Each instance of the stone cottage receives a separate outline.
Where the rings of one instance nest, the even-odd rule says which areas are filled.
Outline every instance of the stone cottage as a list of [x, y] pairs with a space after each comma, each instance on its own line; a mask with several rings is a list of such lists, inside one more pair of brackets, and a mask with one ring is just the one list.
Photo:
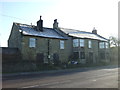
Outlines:
[[78, 30], [62, 28], [58, 27], [58, 24], [57, 19], [55, 19], [53, 24], [53, 28], [51, 28], [43, 27], [43, 21], [40, 15], [40, 19], [41, 20], [37, 21], [37, 26], [31, 25], [22, 24], [18, 23], [13, 23], [12, 29], [8, 40], [8, 47], [17, 48], [20, 50], [22, 57], [23, 60], [31, 60], [38, 61], [38, 63], [54, 63], [57, 61], [63, 62], [67, 62], [70, 60], [78, 61], [80, 63], [97, 63], [101, 61], [105, 61], [103, 62], [109, 61], [109, 40], [97, 34], [97, 30], [94, 28], [92, 32], [86, 32]]

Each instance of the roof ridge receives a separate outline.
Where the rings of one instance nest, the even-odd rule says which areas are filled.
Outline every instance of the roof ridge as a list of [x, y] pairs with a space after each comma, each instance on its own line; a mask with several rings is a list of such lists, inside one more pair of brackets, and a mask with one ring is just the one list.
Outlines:
[[107, 40], [110, 40], [98, 34], [96, 35]]
[[[63, 29], [74, 30], [73, 32], [74, 34], [74, 31], [83, 32], [94, 34], [91, 32], [83, 31], [75, 29], [66, 28], [60, 27], [60, 29]], [[77, 32], [75, 32], [75, 33], [76, 33]]]
[[25, 24], [14, 22], [12, 22], [19, 25], [21, 25], [32, 26], [36, 26], [34, 25]]
[[[34, 26], [35, 27], [37, 25], [32, 25], [19, 23], [15, 22], [12, 22], [18, 25], [20, 25], [32, 27]], [[54, 29], [49, 27], [44, 27], [42, 28], [49, 29]]]
[[80, 30], [68, 28], [59, 27], [60, 29], [64, 29], [73, 30], [81, 31]]

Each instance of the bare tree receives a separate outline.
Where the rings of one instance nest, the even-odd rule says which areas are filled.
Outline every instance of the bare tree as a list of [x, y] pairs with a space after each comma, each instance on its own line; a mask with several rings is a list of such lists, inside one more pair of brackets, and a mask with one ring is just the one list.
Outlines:
[[112, 47], [116, 47], [120, 46], [120, 40], [118, 38], [111, 36], [109, 37], [110, 41], [110, 46]]
[[118, 66], [118, 59], [120, 55], [119, 56], [120, 52], [119, 54], [120, 46], [120, 39], [116, 38], [116, 37], [111, 36], [109, 37], [110, 41], [110, 53], [111, 63], [113, 64], [117, 64]]

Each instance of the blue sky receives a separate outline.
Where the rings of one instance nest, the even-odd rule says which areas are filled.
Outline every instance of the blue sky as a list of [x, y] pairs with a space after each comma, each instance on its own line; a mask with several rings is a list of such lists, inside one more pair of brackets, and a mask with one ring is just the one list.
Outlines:
[[42, 15], [43, 23], [44, 27], [52, 27], [54, 19], [58, 19], [59, 25], [61, 27], [76, 29], [83, 31], [86, 31], [91, 32], [94, 26], [98, 30], [98, 34], [99, 34], [107, 38], [109, 38], [109, 36], [116, 36], [117, 38], [118, 28], [118, 0], [42, 0], [36, 1], [38, 0], [31, 1], [25, 0], [21, 2], [18, 2], [18, 0], [11, 0], [11, 2], [6, 0], [2, 1], [0, 1], [0, 42], [0, 46], [5, 47], [7, 46], [7, 42], [8, 38], [9, 37], [13, 22], [16, 22], [26, 24], [31, 24], [36, 25], [36, 23], [39, 19], [40, 15]]

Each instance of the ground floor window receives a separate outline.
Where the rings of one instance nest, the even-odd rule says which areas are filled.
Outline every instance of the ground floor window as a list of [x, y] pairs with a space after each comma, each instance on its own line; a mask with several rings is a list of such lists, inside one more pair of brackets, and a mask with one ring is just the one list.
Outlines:
[[93, 52], [89, 52], [88, 57], [88, 63], [93, 63]]
[[106, 53], [106, 59], [109, 59], [109, 53]]
[[74, 52], [73, 54], [73, 58], [76, 59], [80, 58], [79, 57], [79, 52]]
[[101, 59], [105, 59], [105, 53], [103, 51], [101, 54], [100, 52], [100, 57]]

